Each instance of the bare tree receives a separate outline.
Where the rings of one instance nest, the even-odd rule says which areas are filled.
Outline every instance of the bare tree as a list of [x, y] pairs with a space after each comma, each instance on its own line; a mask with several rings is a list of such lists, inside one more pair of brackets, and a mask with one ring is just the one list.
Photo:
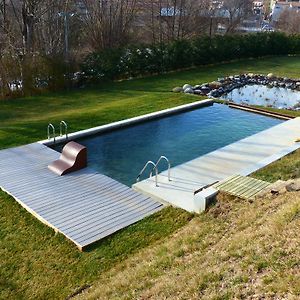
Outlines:
[[143, 19], [145, 26], [144, 30], [147, 31], [147, 28], [152, 33], [147, 35], [152, 37], [152, 41], [153, 43], [170, 41], [197, 36], [207, 32], [210, 25], [210, 18], [211, 0], [158, 0], [154, 1], [144, 1], [144, 9], [149, 12], [148, 16], [151, 15], [151, 19], [146, 17]]
[[249, 0], [224, 0], [223, 5], [224, 13], [224, 17], [226, 25], [226, 33], [233, 33], [236, 29], [247, 16], [248, 16], [252, 9], [252, 2]]
[[89, 0], [83, 0], [83, 2], [86, 7], [86, 14], [83, 18], [85, 41], [94, 49], [103, 49], [117, 47], [124, 45], [130, 40], [131, 28], [136, 15], [136, 0], [101, 0], [97, 1]]
[[293, 34], [298, 33], [300, 33], [300, 13], [296, 10], [285, 9], [281, 14], [277, 23], [277, 28], [281, 30], [282, 31]]
[[47, 60], [55, 61], [55, 57], [63, 52], [64, 31], [63, 20], [59, 16], [59, 12], [67, 11], [73, 7], [73, 2], [66, 0], [7, 0], [1, 2], [0, 11], [0, 36], [1, 42], [0, 51], [0, 77], [0, 88], [4, 89], [9, 86], [9, 82], [17, 81], [22, 83], [23, 89], [37, 86], [35, 82], [43, 71], [47, 73]]

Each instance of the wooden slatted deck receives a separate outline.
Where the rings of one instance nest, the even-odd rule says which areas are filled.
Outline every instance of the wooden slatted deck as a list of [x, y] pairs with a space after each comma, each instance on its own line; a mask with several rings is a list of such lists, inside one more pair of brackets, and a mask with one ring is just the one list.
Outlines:
[[60, 177], [48, 170], [47, 165], [59, 157], [59, 153], [41, 144], [36, 143], [0, 151], [0, 188], [12, 196], [26, 209], [41, 221], [64, 235], [76, 244], [80, 250], [93, 243], [107, 236], [156, 212], [162, 208], [162, 204], [151, 199], [108, 177], [88, 168]]
[[234, 175], [223, 181], [214, 185], [215, 188], [219, 190], [240, 198], [248, 200], [253, 200], [257, 194], [258, 194], [263, 190], [267, 188], [271, 185], [269, 182], [267, 182], [249, 177], [246, 177], [238, 175]]

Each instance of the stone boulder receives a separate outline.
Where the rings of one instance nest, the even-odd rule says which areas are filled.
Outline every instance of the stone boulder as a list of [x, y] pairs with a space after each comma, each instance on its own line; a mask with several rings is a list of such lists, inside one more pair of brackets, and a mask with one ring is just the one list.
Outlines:
[[214, 81], [210, 83], [209, 86], [211, 89], [217, 89], [221, 87], [223, 85], [221, 83], [217, 81]]
[[186, 84], [183, 86], [183, 90], [185, 90], [189, 88], [193, 88], [190, 84]]
[[184, 89], [184, 93], [187, 94], [194, 94], [194, 91], [191, 87], [189, 88]]
[[179, 93], [184, 91], [182, 87], [175, 87], [175, 89], [174, 87], [172, 91], [175, 93]]
[[286, 186], [286, 190], [289, 192], [291, 192], [300, 191], [300, 179], [297, 179], [295, 180]]

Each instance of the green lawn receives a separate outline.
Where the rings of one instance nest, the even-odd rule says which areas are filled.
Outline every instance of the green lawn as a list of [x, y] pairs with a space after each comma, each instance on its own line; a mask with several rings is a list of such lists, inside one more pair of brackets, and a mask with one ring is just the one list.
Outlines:
[[[64, 298], [85, 285], [91, 285], [99, 276], [141, 250], [154, 244], [161, 243], [173, 233], [190, 221], [193, 216], [178, 209], [169, 208], [130, 227], [97, 244], [87, 252], [81, 253], [61, 235], [55, 235], [53, 231], [36, 220], [24, 210], [10, 197], [0, 191], [0, 299], [26, 299], [30, 298], [45, 299], [49, 298], [54, 299]], [[273, 57], [256, 60], [248, 60], [214, 66], [209, 66], [181, 72], [135, 80], [106, 84], [100, 87], [13, 100], [0, 101], [0, 149], [37, 141], [46, 137], [46, 129], [49, 122], [56, 124], [63, 119], [69, 123], [71, 132], [83, 129], [195, 101], [200, 98], [194, 96], [170, 93], [170, 90], [175, 86], [187, 83], [197, 84], [214, 80], [218, 77], [247, 72], [268, 73], [295, 78], [299, 77], [300, 57]]]
[[291, 179], [300, 178], [300, 150], [298, 150], [286, 156], [279, 160], [252, 174], [252, 178], [253, 177], [270, 182], [274, 182], [278, 180], [287, 180]]
[[67, 120], [71, 131], [75, 131], [155, 111], [170, 107], [195, 101], [200, 97], [169, 93], [173, 87], [186, 83], [197, 84], [212, 81], [221, 76], [249, 72], [262, 73], [266, 74], [271, 72], [277, 75], [295, 78], [299, 77], [300, 57], [272, 57], [258, 60], [250, 60], [194, 69], [192, 70], [135, 80], [104, 84], [98, 88], [86, 89], [14, 100], [0, 101], [0, 144], [2, 148], [29, 143], [46, 137], [46, 129], [49, 122], [56, 124], [61, 120]]

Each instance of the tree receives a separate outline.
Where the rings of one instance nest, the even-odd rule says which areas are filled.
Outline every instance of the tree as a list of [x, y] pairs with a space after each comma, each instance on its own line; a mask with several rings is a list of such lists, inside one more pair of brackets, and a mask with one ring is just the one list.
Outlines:
[[247, 16], [248, 16], [252, 9], [252, 2], [249, 0], [224, 0], [223, 5], [226, 20], [226, 34], [235, 32], [236, 29]]
[[297, 11], [299, 10], [295, 10], [285, 9], [281, 14], [277, 23], [277, 25], [276, 27], [282, 31], [286, 32], [291, 34], [300, 33], [300, 12]]
[[63, 21], [59, 16], [59, 12], [72, 8], [73, 2], [66, 0], [7, 0], [1, 2], [0, 11], [0, 34], [1, 44], [0, 49], [1, 53], [0, 60], [0, 89], [6, 89], [6, 94], [10, 82], [22, 82], [22, 91], [28, 90], [31, 93], [37, 86], [36, 81], [43, 77], [54, 77], [49, 75], [49, 61], [53, 61], [57, 64], [57, 58], [63, 51], [63, 44], [64, 32]]
[[[181, 39], [195, 37], [208, 32], [210, 24], [210, 14], [211, 2], [207, 0], [157, 0], [155, 1], [144, 1], [144, 10], [148, 13], [148, 17], [143, 19], [145, 27], [142, 29], [152, 33], [147, 35], [152, 38], [151, 42], [155, 43], [168, 42]], [[143, 14], [147, 17], [147, 13]]]
[[116, 48], [127, 44], [130, 40], [132, 25], [135, 19], [137, 9], [136, 0], [101, 0], [97, 1], [91, 0], [82, 0], [86, 8], [86, 14], [82, 16], [84, 29], [85, 42], [90, 45], [91, 48], [99, 50], [111, 48]]

